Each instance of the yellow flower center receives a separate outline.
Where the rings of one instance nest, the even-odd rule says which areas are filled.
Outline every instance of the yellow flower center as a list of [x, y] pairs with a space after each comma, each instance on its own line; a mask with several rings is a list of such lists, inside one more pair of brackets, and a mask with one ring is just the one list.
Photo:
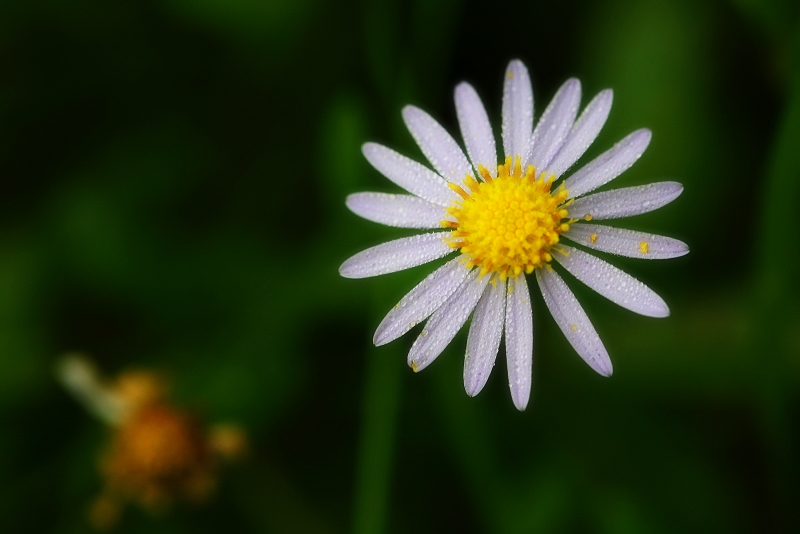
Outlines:
[[508, 156], [504, 164], [498, 166], [498, 171], [496, 179], [482, 166], [477, 169], [484, 181], [480, 182], [468, 175], [464, 180], [469, 192], [454, 183], [449, 186], [463, 198], [458, 200], [446, 211], [456, 219], [442, 221], [442, 226], [454, 229], [448, 238], [449, 246], [456, 248], [469, 257], [467, 268], [478, 266], [481, 270], [481, 276], [490, 273], [497, 273], [502, 280], [520, 275], [523, 271], [528, 273], [552, 260], [549, 250], [559, 241], [559, 235], [569, 229], [569, 221], [562, 221], [569, 215], [564, 204], [568, 197], [568, 191], [561, 187], [551, 193], [551, 187], [556, 176], [542, 172], [537, 179], [535, 167], [529, 166], [523, 174], [519, 156], [512, 168], [512, 158]]

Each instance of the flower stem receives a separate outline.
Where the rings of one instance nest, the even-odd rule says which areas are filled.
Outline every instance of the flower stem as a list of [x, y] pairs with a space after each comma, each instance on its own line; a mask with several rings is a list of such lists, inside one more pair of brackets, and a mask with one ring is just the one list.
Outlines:
[[799, 258], [796, 247], [791, 245], [795, 239], [795, 229], [778, 215], [794, 208], [800, 191], [800, 183], [797, 178], [800, 167], [800, 155], [796, 149], [800, 140], [800, 27], [797, 27], [793, 43], [793, 77], [781, 125], [778, 132], [764, 194], [762, 213], [762, 233], [765, 237], [758, 269], [754, 315], [757, 319], [751, 354], [759, 356], [754, 381], [761, 414], [761, 422], [766, 451], [765, 462], [773, 493], [768, 499], [771, 504], [772, 530], [788, 530], [800, 520], [792, 499], [800, 486], [792, 475], [796, 466], [791, 434], [793, 392], [790, 337], [793, 327], [792, 319], [798, 315], [797, 293], [800, 288], [795, 272]]
[[358, 447], [353, 526], [353, 534], [369, 534], [385, 532], [388, 499], [392, 472], [394, 441], [399, 400], [400, 371], [403, 367], [404, 359], [396, 346], [386, 346], [379, 349], [372, 347], [367, 353], [365, 383], [363, 395], [361, 433]]

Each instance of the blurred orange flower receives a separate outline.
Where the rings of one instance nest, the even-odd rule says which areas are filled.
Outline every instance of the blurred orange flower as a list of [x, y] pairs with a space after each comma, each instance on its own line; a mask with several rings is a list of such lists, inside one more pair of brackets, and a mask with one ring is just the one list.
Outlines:
[[192, 502], [202, 502], [209, 498], [216, 486], [220, 460], [241, 458], [247, 450], [247, 439], [243, 431], [235, 425], [219, 425], [206, 428], [199, 419], [189, 412], [169, 404], [169, 383], [164, 377], [156, 372], [141, 370], [123, 372], [111, 381], [104, 380], [87, 357], [71, 353], [61, 359], [57, 373], [62, 383], [92, 412], [111, 426], [113, 431], [109, 446], [101, 458], [100, 470], [104, 480], [104, 489], [91, 507], [89, 518], [94, 528], [107, 529], [115, 526], [126, 502], [134, 502], [152, 512], [164, 511], [176, 498]]

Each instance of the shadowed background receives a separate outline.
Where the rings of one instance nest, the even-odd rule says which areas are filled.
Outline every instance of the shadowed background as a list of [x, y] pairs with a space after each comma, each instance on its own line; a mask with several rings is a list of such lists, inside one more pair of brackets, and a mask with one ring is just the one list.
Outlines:
[[[0, 4], [0, 529], [4, 532], [86, 532], [86, 510], [103, 485], [96, 466], [108, 432], [57, 385], [52, 370], [59, 353], [86, 350], [109, 375], [135, 366], [163, 370], [173, 379], [176, 403], [196, 410], [208, 421], [235, 421], [248, 430], [250, 460], [223, 471], [216, 497], [205, 506], [178, 505], [159, 517], [128, 507], [116, 529], [120, 532], [676, 532], [784, 532], [800, 527], [797, 511], [800, 433], [800, 323], [795, 212], [800, 193], [800, 6], [777, 0], [550, 2], [257, 0], [76, 1], [35, 0]], [[391, 306], [432, 269], [429, 265], [371, 280], [344, 280], [336, 272], [343, 260], [368, 246], [413, 233], [362, 221], [343, 206], [346, 194], [363, 190], [398, 191], [363, 159], [359, 146], [373, 140], [423, 160], [401, 120], [401, 107], [412, 102], [458, 133], [451, 91], [463, 79], [476, 86], [498, 131], [503, 70], [511, 58], [523, 59], [532, 74], [537, 118], [563, 80], [575, 75], [583, 81], [584, 103], [603, 88], [614, 88], [614, 105], [605, 128], [582, 161], [589, 160], [638, 127], [654, 130], [649, 150], [612, 187], [677, 179], [686, 189], [674, 204], [620, 224], [685, 240], [693, 251], [684, 258], [657, 262], [611, 259], [665, 297], [673, 315], [659, 320], [636, 316], [568, 279], [611, 354], [616, 374], [607, 380], [590, 371], [568, 344], [536, 294], [534, 298], [534, 386], [526, 412], [515, 411], [508, 392], [503, 349], [485, 391], [472, 400], [462, 390], [464, 331], [430, 368], [415, 376], [404, 363], [413, 334], [375, 350], [371, 333]]]

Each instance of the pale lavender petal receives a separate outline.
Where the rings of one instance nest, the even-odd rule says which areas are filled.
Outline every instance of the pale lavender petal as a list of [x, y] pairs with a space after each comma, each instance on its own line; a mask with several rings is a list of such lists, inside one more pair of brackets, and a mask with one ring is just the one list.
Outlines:
[[420, 265], [448, 255], [454, 250], [443, 241], [448, 232], [435, 232], [398, 239], [372, 247], [353, 256], [344, 262], [339, 269], [340, 275], [346, 278], [365, 278], [399, 271]]
[[565, 188], [569, 191], [570, 197], [580, 196], [602, 186], [618, 176], [633, 165], [647, 148], [651, 138], [651, 132], [647, 129], [640, 129], [630, 134], [619, 142], [613, 147], [599, 156], [572, 175], [564, 182]]
[[610, 376], [614, 370], [606, 349], [584, 311], [573, 294], [562, 279], [554, 271], [546, 269], [536, 269], [536, 277], [545, 302], [552, 315], [569, 342], [580, 356], [585, 360], [590, 367], [603, 376]]
[[558, 91], [538, 122], [532, 136], [530, 156], [528, 163], [534, 165], [539, 172], [547, 170], [550, 163], [563, 144], [575, 120], [580, 103], [581, 93], [580, 81], [572, 77], [564, 83]]
[[439, 175], [422, 165], [384, 146], [374, 143], [367, 143], [362, 146], [362, 151], [368, 161], [382, 174], [401, 187], [421, 198], [442, 206], [447, 206], [454, 200], [460, 198], [457, 194], [448, 187], [446, 181]]
[[442, 207], [415, 196], [367, 192], [350, 194], [346, 200], [347, 207], [356, 214], [368, 220], [394, 227], [432, 229], [441, 227], [441, 220], [451, 218]]
[[520, 157], [522, 161], [527, 161], [533, 125], [533, 94], [528, 70], [520, 60], [512, 60], [507, 68], [504, 86], [502, 109], [502, 136], [505, 156]]
[[554, 174], [558, 177], [562, 174], [578, 160], [595, 140], [605, 123], [612, 105], [613, 97], [613, 90], [607, 89], [599, 93], [586, 107], [568, 134], [564, 144], [547, 167], [547, 171]]
[[472, 86], [465, 82], [461, 82], [455, 89], [455, 101], [459, 125], [469, 157], [476, 172], [479, 165], [484, 166], [492, 175], [496, 177], [497, 158], [495, 141], [488, 117], [480, 98]]
[[490, 277], [486, 276], [478, 279], [479, 269], [473, 269], [469, 276], [456, 291], [431, 317], [414, 343], [408, 355], [408, 363], [416, 373], [425, 368], [443, 351], [463, 325], [476, 305]]
[[414, 106], [408, 105], [401, 112], [406, 125], [424, 154], [436, 171], [449, 181], [460, 184], [466, 174], [474, 174], [469, 162], [461, 149], [449, 133], [434, 119], [424, 111]]
[[628, 217], [649, 212], [664, 206], [678, 197], [683, 192], [683, 186], [676, 182], [658, 182], [640, 186], [622, 188], [593, 194], [577, 199], [567, 208], [571, 217], [589, 220], [605, 220]]
[[652, 317], [667, 317], [669, 313], [669, 308], [662, 298], [641, 282], [605, 261], [583, 251], [564, 245], [559, 245], [553, 252], [553, 258], [566, 268], [573, 275], [595, 291], [617, 304], [639, 314]]
[[520, 411], [526, 408], [529, 398], [531, 389], [533, 348], [533, 321], [530, 294], [526, 281], [525, 275], [520, 275], [515, 278], [511, 278], [508, 282], [505, 331], [507, 363], [510, 392], [515, 406]]
[[649, 259], [667, 259], [683, 256], [689, 252], [688, 246], [679, 240], [667, 237], [641, 232], [600, 225], [578, 223], [570, 226], [570, 230], [562, 235], [577, 243], [592, 249], [627, 257]]
[[464, 384], [466, 393], [470, 396], [475, 396], [483, 389], [493, 368], [498, 351], [503, 331], [506, 296], [506, 281], [495, 280], [487, 286], [475, 309], [469, 332], [464, 365]]
[[445, 302], [462, 283], [469, 273], [462, 261], [463, 256], [459, 256], [444, 265], [429, 275], [400, 300], [385, 317], [376, 330], [373, 341], [376, 346], [383, 345], [397, 339], [441, 307]]

